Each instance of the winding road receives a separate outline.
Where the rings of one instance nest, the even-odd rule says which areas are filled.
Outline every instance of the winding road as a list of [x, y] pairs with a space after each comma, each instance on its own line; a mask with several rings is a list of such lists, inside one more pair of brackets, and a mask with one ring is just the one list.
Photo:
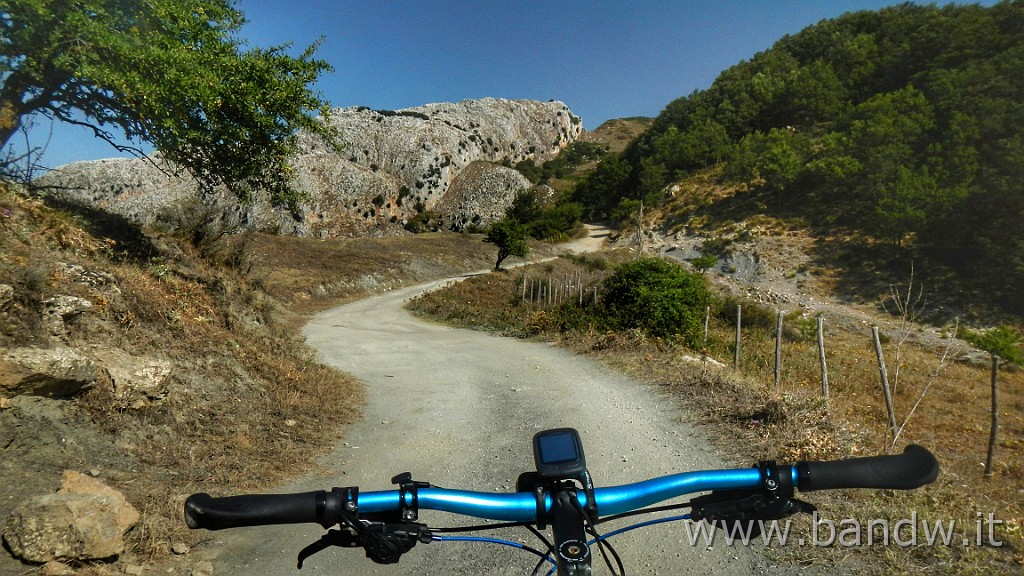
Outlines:
[[[345, 439], [316, 469], [280, 491], [295, 491], [357, 485], [363, 490], [393, 489], [388, 480], [399, 472], [410, 471], [415, 479], [446, 487], [485, 491], [512, 491], [519, 473], [533, 468], [530, 440], [537, 430], [566, 426], [578, 428], [583, 439], [590, 471], [598, 485], [616, 485], [683, 470], [724, 466], [694, 425], [682, 421], [669, 402], [649, 387], [625, 377], [591, 359], [548, 345], [448, 327], [416, 319], [402, 308], [406, 300], [447, 283], [450, 279], [391, 292], [326, 311], [315, 316], [303, 330], [309, 344], [319, 351], [322, 361], [364, 381], [368, 395], [363, 418], [349, 428]], [[361, 550], [330, 549], [308, 559], [301, 574], [386, 574], [390, 575], [529, 574], [537, 560], [532, 555], [506, 547], [467, 543], [419, 544], [395, 566], [379, 566], [364, 558]], [[618, 536], [612, 542], [624, 560], [628, 574], [761, 574], [766, 564], [754, 550], [742, 547], [690, 545], [681, 523], [669, 523]], [[219, 532], [213, 550], [216, 575], [295, 575], [296, 552], [323, 534], [319, 526], [275, 526]], [[419, 519], [437, 526], [465, 523], [444, 514], [423, 511]], [[497, 533], [536, 545], [528, 532]], [[595, 574], [609, 573], [596, 554]]]

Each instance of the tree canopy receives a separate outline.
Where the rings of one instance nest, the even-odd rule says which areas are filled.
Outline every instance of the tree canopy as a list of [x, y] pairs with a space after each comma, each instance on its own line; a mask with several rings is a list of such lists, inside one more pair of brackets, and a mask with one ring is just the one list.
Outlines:
[[913, 249], [956, 270], [962, 279], [985, 287], [986, 293], [1020, 311], [1019, 286], [1024, 285], [1024, 80], [1024, 1], [1003, 1], [990, 7], [951, 4], [946, 6], [903, 4], [876, 11], [861, 11], [824, 21], [778, 41], [773, 47], [722, 72], [710, 87], [670, 102], [648, 130], [619, 155], [609, 155], [573, 195], [593, 217], [611, 217], [617, 208], [642, 199], [647, 206], [663, 200], [665, 184], [712, 165], [724, 163], [723, 178], [743, 184], [768, 207], [784, 207], [817, 226], [839, 227]]
[[205, 189], [223, 184], [244, 199], [257, 189], [269, 190], [272, 201], [293, 205], [299, 196], [289, 185], [288, 157], [296, 145], [296, 131], [301, 128], [329, 137], [329, 128], [315, 116], [327, 106], [310, 87], [331, 66], [314, 58], [315, 44], [296, 57], [289, 56], [290, 45], [250, 49], [238, 35], [245, 19], [232, 0], [6, 0], [0, 10], [0, 148], [6, 145], [32, 115], [85, 126], [101, 139], [123, 150], [142, 155], [141, 147], [115, 144], [118, 129], [132, 142], [149, 142], [167, 160], [188, 170]]
[[483, 240], [498, 247], [498, 254], [494, 268], [495, 272], [501, 270], [501, 263], [510, 256], [524, 257], [529, 253], [529, 246], [527, 242], [528, 231], [525, 226], [513, 218], [507, 217], [490, 225]]

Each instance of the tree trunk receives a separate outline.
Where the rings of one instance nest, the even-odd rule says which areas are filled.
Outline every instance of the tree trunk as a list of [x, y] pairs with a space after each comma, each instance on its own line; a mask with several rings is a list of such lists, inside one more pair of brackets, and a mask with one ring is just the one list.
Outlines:
[[500, 265], [510, 254], [510, 250], [503, 248], [499, 248], [497, 260], [493, 271], [501, 271]]

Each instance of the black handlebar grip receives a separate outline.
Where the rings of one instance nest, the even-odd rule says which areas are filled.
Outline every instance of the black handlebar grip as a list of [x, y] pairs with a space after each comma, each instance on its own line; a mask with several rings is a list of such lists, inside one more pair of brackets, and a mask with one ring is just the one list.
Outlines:
[[242, 495], [216, 498], [204, 493], [191, 495], [186, 501], [184, 508], [185, 521], [189, 528], [216, 530], [231, 528], [272, 524], [317, 523], [329, 528], [337, 522], [339, 517], [340, 499], [338, 495], [322, 491], [288, 494]]
[[907, 490], [914, 489], [933, 482], [937, 477], [939, 470], [938, 462], [931, 452], [919, 445], [908, 445], [902, 454], [863, 457], [837, 461], [819, 462], [801, 462], [797, 465], [798, 471], [798, 485], [801, 492], [830, 489], [862, 488]]

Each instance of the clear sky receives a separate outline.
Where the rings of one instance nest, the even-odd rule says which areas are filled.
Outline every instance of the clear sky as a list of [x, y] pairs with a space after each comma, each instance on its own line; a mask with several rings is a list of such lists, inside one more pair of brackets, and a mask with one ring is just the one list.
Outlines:
[[[253, 47], [294, 43], [296, 53], [322, 37], [317, 55], [336, 69], [318, 82], [317, 89], [332, 106], [366, 106], [376, 109], [400, 109], [428, 103], [487, 97], [564, 101], [589, 130], [612, 118], [657, 115], [670, 101], [708, 87], [721, 71], [770, 47], [777, 40], [822, 20], [848, 12], [901, 3], [896, 0], [433, 0], [242, 0], [237, 4], [249, 20], [241, 34]], [[32, 132], [38, 146], [53, 131], [42, 163], [51, 167], [73, 161], [116, 156], [115, 151], [86, 131], [41, 121]]]

